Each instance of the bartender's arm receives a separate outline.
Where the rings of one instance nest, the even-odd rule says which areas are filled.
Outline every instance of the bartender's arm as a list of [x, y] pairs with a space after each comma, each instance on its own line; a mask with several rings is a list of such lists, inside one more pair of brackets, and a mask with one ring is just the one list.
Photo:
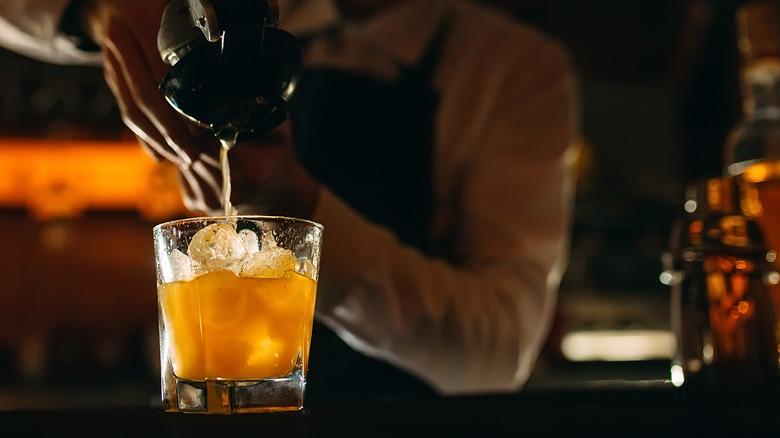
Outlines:
[[502, 21], [481, 21], [466, 7], [456, 14], [453, 31], [461, 43], [455, 51], [443, 50], [439, 78], [446, 77], [459, 91], [442, 90], [436, 132], [434, 228], [438, 238], [449, 250], [433, 258], [403, 244], [389, 229], [370, 223], [325, 189], [313, 218], [325, 224], [326, 231], [317, 315], [359, 351], [384, 359], [419, 376], [445, 394], [516, 391], [525, 383], [549, 332], [557, 302], [557, 289], [567, 261], [571, 212], [574, 190], [573, 161], [578, 132], [576, 85], [567, 57], [558, 47], [531, 31], [508, 26]]

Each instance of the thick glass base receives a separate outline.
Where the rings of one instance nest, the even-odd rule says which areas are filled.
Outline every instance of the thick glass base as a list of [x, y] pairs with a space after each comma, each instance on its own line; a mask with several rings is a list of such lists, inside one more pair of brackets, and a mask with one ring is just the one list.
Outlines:
[[213, 414], [225, 414], [282, 411], [294, 411], [302, 409], [305, 384], [305, 378], [299, 371], [291, 375], [280, 378], [256, 380], [218, 380], [196, 381], [184, 380], [172, 375], [164, 384], [162, 396], [163, 408], [169, 412]]

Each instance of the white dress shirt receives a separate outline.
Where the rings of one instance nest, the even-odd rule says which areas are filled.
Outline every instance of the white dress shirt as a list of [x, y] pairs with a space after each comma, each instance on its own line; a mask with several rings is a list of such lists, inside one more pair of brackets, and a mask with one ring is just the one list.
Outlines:
[[[392, 81], [401, 66], [414, 66], [422, 57], [442, 20], [451, 20], [433, 80], [440, 97], [435, 121], [433, 239], [448, 242], [453, 253], [436, 260], [400, 243], [391, 230], [370, 222], [326, 188], [321, 188], [319, 202], [312, 219], [325, 225], [325, 233], [317, 302], [317, 317], [356, 350], [389, 362], [416, 375], [443, 394], [517, 391], [526, 381], [549, 332], [557, 300], [557, 290], [567, 261], [574, 188], [573, 156], [579, 133], [579, 110], [576, 82], [565, 51], [544, 35], [497, 12], [476, 4], [454, 0], [399, 0], [398, 4], [362, 23], [343, 20], [331, 0], [280, 0], [281, 27], [310, 40], [305, 55], [306, 66], [329, 66]], [[59, 17], [67, 0], [15, 0], [0, 3], [0, 44], [36, 58], [63, 63], [96, 63], [95, 54], [78, 52], [58, 30]]]

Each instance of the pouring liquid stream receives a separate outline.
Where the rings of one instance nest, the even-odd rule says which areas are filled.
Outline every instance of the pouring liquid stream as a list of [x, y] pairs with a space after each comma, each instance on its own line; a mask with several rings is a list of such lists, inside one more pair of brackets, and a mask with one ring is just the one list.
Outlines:
[[220, 152], [220, 162], [222, 177], [222, 205], [225, 217], [237, 216], [237, 211], [231, 201], [231, 192], [232, 192], [230, 167], [228, 157], [229, 151], [235, 145], [238, 133], [235, 131], [231, 131], [220, 136], [221, 149]]

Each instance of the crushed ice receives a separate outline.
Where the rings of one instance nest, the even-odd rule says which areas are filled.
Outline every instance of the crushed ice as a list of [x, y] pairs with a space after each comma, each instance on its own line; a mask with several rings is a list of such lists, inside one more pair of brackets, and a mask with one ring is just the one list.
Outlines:
[[276, 278], [282, 277], [288, 271], [296, 269], [296, 261], [292, 251], [278, 246], [272, 233], [263, 233], [261, 242], [256, 233], [247, 229], [236, 232], [235, 226], [228, 223], [214, 223], [200, 230], [193, 236], [188, 249], [189, 256], [175, 249], [171, 255], [170, 260], [173, 273], [173, 281], [186, 281], [204, 273], [228, 269], [241, 276]]

